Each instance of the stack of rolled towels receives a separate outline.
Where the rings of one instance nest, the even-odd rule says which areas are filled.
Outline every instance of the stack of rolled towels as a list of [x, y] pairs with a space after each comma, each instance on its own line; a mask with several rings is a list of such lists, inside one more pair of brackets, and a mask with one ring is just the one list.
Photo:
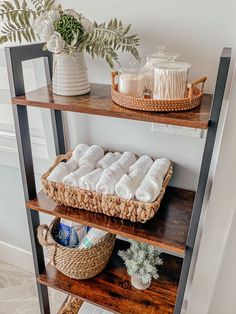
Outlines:
[[170, 166], [170, 161], [164, 157], [154, 160], [147, 155], [136, 158], [134, 154], [130, 152], [125, 152], [122, 154], [118, 152], [109, 152], [105, 154], [103, 149], [97, 145], [79, 144], [74, 150], [71, 157], [68, 161], [59, 163], [50, 174], [47, 179], [59, 183], [91, 191], [95, 191], [106, 195], [111, 194], [115, 194], [124, 199], [134, 199], [145, 202], [152, 202], [156, 200], [160, 193], [162, 188], [163, 182]]

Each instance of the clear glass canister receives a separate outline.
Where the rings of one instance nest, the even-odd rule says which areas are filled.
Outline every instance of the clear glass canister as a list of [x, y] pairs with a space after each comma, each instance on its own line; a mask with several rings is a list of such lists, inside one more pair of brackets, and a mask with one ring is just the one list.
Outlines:
[[133, 66], [131, 65], [130, 67], [125, 69], [121, 69], [119, 72], [118, 87], [119, 92], [130, 96], [135, 97], [142, 98], [144, 94], [145, 84], [145, 78], [143, 69], [139, 66]]
[[187, 63], [183, 62], [175, 62], [176, 56], [170, 56], [167, 63], [162, 61], [153, 65], [154, 69], [153, 92], [153, 98], [162, 100], [175, 99], [180, 99], [185, 97], [186, 92], [188, 75], [191, 65]]
[[150, 55], [146, 57], [146, 62], [144, 66], [145, 82], [145, 88], [147, 95], [149, 92], [150, 97], [152, 97], [154, 84], [154, 65], [157, 63], [163, 62], [167, 62], [168, 60], [168, 56], [164, 50], [165, 50], [165, 46], [158, 46], [157, 48], [157, 52]]

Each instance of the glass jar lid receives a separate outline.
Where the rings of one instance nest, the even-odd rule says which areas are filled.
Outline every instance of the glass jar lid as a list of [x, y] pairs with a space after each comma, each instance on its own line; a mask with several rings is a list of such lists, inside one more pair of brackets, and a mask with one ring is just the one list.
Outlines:
[[186, 71], [190, 69], [191, 67], [192, 66], [188, 63], [184, 62], [176, 61], [177, 57], [179, 57], [179, 54], [166, 54], [167, 59], [165, 61], [159, 60], [161, 61], [157, 62], [154, 64], [152, 65], [156, 68], [162, 69], [177, 70], [175, 71], [179, 70]]

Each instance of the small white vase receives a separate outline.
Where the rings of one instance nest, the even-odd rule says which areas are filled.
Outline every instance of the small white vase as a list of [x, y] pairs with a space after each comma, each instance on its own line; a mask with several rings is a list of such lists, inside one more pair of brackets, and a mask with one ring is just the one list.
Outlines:
[[138, 277], [137, 275], [133, 275], [132, 277], [131, 275], [131, 283], [135, 288], [140, 290], [144, 290], [150, 287], [151, 283], [151, 280], [150, 282], [146, 284], [142, 283], [142, 282]]
[[86, 94], [90, 91], [90, 85], [88, 81], [88, 77], [87, 70], [84, 58], [84, 53], [80, 53], [68, 54], [64, 52], [58, 54], [54, 54], [53, 65], [53, 74], [52, 85], [53, 93], [58, 95], [67, 96], [74, 96]]

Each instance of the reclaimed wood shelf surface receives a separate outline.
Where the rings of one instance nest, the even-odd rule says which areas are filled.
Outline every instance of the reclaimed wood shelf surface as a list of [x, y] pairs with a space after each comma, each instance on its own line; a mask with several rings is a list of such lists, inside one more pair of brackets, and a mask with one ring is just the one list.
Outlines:
[[201, 106], [193, 110], [180, 112], [160, 113], [139, 111], [126, 109], [114, 104], [111, 98], [111, 89], [110, 85], [96, 84], [91, 84], [91, 92], [86, 95], [71, 97], [60, 96], [53, 94], [50, 87], [45, 87], [29, 92], [24, 95], [12, 99], [12, 103], [15, 104], [47, 108], [68, 111], [90, 114], [104, 116], [144, 121], [189, 127], [203, 129], [207, 129], [208, 125], [212, 100], [212, 95], [204, 95], [203, 97]]
[[118, 249], [124, 249], [128, 247], [128, 243], [120, 240], [116, 240], [116, 245], [112, 257], [104, 271], [95, 277], [85, 280], [79, 280], [71, 279], [57, 271], [55, 267], [48, 265], [43, 273], [41, 273], [37, 279], [39, 283], [70, 294], [114, 312], [124, 314], [130, 313], [135, 314], [155, 314], [159, 313], [164, 314], [168, 314], [173, 313], [175, 304], [178, 284], [182, 263], [182, 259], [170, 255], [162, 254], [164, 265], [159, 268], [160, 279], [153, 280], [151, 286], [146, 290], [141, 291], [132, 287], [130, 283], [130, 277], [127, 273], [126, 269], [120, 257], [117, 256]]
[[167, 189], [158, 211], [154, 218], [144, 224], [140, 223], [133, 223], [127, 220], [125, 220], [87, 211], [59, 205], [52, 200], [42, 191], [38, 194], [36, 199], [27, 202], [27, 207], [37, 211], [78, 222], [90, 226], [99, 228], [112, 233], [127, 237], [131, 239], [142, 241], [159, 247], [169, 253], [172, 254], [183, 257], [185, 252], [186, 243], [195, 193], [191, 191], [171, 187], [167, 187]]

